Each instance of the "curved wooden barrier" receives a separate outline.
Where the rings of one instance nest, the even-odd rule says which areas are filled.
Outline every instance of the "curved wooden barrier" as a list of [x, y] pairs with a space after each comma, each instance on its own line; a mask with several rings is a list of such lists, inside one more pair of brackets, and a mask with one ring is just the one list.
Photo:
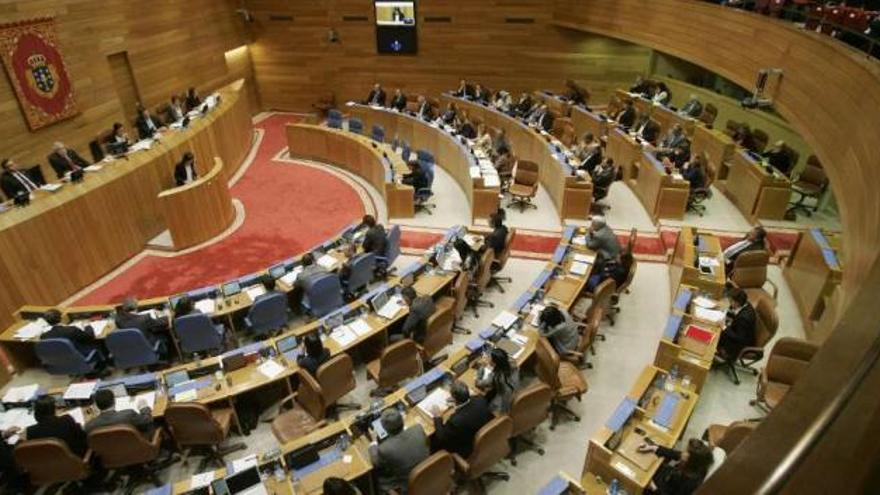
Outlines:
[[229, 166], [226, 170], [227, 178], [237, 170], [252, 145], [253, 130], [247, 98], [242, 93], [243, 80], [220, 89], [220, 104], [204, 117], [193, 120], [188, 128], [180, 131], [168, 130], [149, 150], [132, 153], [126, 158], [103, 164], [102, 171], [87, 173], [83, 183], [65, 185], [54, 193], [37, 192], [29, 206], [0, 214], [0, 279], [0, 325], [5, 326], [13, 321], [12, 313], [25, 303], [54, 305], [76, 293], [142, 250], [147, 243], [166, 228], [157, 195], [174, 185], [173, 166], [189, 150], [207, 166], [199, 174], [206, 173], [210, 158], [219, 157]]
[[445, 94], [440, 98], [444, 108], [448, 102], [455, 103], [458, 108], [466, 111], [471, 118], [476, 117], [489, 126], [504, 129], [516, 157], [538, 164], [540, 172], [540, 181], [551, 198], [561, 221], [567, 218], [580, 219], [588, 218], [592, 202], [592, 183], [590, 179], [582, 180], [572, 174], [570, 167], [558, 160], [550, 143], [540, 134], [514, 118], [488, 107], [460, 98]]
[[[559, 27], [607, 35], [654, 48], [708, 68], [745, 87], [752, 87], [759, 69], [780, 67], [784, 75], [772, 96], [775, 107], [810, 144], [825, 167], [840, 208], [843, 230], [843, 256], [847, 265], [841, 288], [843, 301], [837, 325], [807, 372], [763, 423], [706, 483], [699, 493], [748, 493], [773, 492], [783, 486], [792, 493], [815, 493], [863, 484], [877, 460], [875, 428], [878, 406], [876, 388], [880, 382], [880, 367], [872, 366], [880, 356], [880, 340], [876, 323], [880, 318], [880, 309], [876, 303], [880, 292], [880, 228], [880, 195], [876, 194], [877, 173], [876, 130], [880, 124], [880, 65], [829, 36], [801, 30], [784, 22], [746, 12], [690, 0], [555, 0], [554, 20]], [[840, 452], [872, 452], [855, 462], [841, 462]]]
[[175, 250], [181, 250], [204, 242], [220, 234], [231, 225], [235, 217], [235, 211], [227, 182], [222, 159], [218, 157], [214, 161], [214, 166], [208, 173], [189, 184], [164, 191], [158, 195], [163, 216], [170, 232]]
[[389, 218], [411, 218], [414, 214], [414, 192], [411, 186], [400, 184], [389, 175], [392, 169], [397, 178], [408, 172], [408, 167], [397, 154], [388, 154], [390, 170], [385, 168], [383, 152], [371, 139], [354, 133], [322, 126], [306, 124], [288, 124], [286, 129], [290, 156], [298, 157], [332, 164], [362, 177], [382, 194], [387, 206]]
[[413, 150], [423, 149], [433, 154], [437, 164], [450, 174], [466, 195], [471, 206], [472, 218], [487, 218], [498, 209], [500, 187], [487, 188], [483, 186], [482, 179], [471, 179], [470, 167], [480, 167], [477, 161], [468, 148], [453, 136], [441, 129], [410, 115], [355, 104], [347, 108], [351, 116], [360, 118], [364, 123], [365, 132], [371, 132], [372, 125], [380, 125], [385, 129], [386, 141], [395, 136], [407, 142]]

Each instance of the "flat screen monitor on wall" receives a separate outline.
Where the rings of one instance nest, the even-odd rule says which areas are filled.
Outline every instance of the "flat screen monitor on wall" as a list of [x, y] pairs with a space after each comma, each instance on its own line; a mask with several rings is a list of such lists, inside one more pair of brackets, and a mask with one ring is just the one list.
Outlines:
[[416, 6], [414, 1], [397, 1], [375, 0], [377, 51], [381, 54], [417, 54], [417, 33]]

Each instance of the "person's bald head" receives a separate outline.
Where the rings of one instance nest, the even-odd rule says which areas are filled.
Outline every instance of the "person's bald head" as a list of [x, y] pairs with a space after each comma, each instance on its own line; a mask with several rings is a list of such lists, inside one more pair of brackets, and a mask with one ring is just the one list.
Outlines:
[[597, 215], [591, 217], [591, 227], [594, 231], [602, 228], [606, 226], [606, 220], [604, 216]]
[[383, 411], [380, 420], [382, 426], [390, 436], [400, 433], [404, 427], [404, 421], [402, 416], [396, 408], [388, 408]]

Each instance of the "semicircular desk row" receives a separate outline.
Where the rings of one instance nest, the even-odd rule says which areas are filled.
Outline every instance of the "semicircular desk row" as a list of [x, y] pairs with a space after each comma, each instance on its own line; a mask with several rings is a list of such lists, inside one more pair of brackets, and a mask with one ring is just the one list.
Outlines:
[[[199, 199], [199, 191], [183, 191], [160, 198], [160, 194], [174, 186], [173, 168], [186, 151], [195, 154], [199, 176], [211, 178], [218, 157], [224, 167], [213, 183], [225, 184], [237, 171], [253, 144], [253, 128], [248, 101], [242, 94], [243, 81], [237, 81], [218, 90], [220, 99], [216, 107], [205, 115], [193, 119], [187, 127], [163, 132], [160, 140], [138, 145], [124, 156], [102, 162], [87, 172], [82, 183], [66, 183], [55, 191], [35, 191], [30, 205], [0, 213], [0, 277], [5, 281], [0, 286], [0, 326], [9, 324], [13, 313], [24, 304], [54, 304], [70, 297], [144, 249], [148, 242], [170, 226], [162, 203], [180, 201], [188, 205], [191, 201], [211, 203], [217, 195], [209, 193]], [[231, 211], [227, 200], [225, 207], [218, 202], [218, 209], [208, 208], [212, 213], [221, 213], [224, 223]], [[197, 239], [174, 238], [182, 244], [196, 243], [211, 232], [202, 232]], [[202, 180], [196, 188], [209, 181]]]

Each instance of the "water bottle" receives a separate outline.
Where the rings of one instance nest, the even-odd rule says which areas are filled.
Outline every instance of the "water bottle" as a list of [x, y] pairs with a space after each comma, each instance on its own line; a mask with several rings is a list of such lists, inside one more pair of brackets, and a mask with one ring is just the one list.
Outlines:
[[619, 482], [616, 478], [611, 481], [611, 482], [608, 489], [608, 495], [618, 495], [620, 490], [619, 483]]

